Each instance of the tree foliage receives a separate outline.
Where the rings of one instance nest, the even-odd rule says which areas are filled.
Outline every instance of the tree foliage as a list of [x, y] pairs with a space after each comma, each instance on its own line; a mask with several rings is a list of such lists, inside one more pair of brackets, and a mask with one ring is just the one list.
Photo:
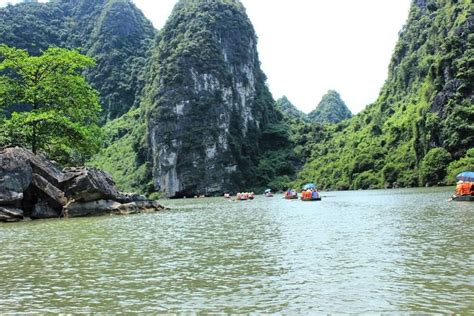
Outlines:
[[71, 160], [90, 156], [99, 148], [100, 130], [97, 124], [101, 108], [98, 102], [99, 98], [97, 91], [92, 88], [80, 72], [94, 65], [94, 60], [77, 52], [64, 49], [52, 48], [47, 50], [40, 56], [31, 56], [24, 50], [9, 47], [5, 45], [0, 45], [0, 109], [9, 114], [2, 118], [1, 141], [3, 145], [21, 145], [31, 148], [33, 152], [44, 151], [61, 162], [67, 162]]
[[443, 148], [433, 148], [426, 154], [421, 163], [420, 174], [422, 178], [422, 183], [430, 185], [434, 185], [439, 183], [443, 181], [446, 175], [446, 169], [448, 165], [452, 158], [449, 152]]

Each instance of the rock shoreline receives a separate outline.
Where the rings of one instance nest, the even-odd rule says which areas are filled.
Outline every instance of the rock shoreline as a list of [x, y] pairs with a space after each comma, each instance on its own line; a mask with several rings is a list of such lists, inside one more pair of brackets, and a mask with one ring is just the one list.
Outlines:
[[0, 222], [14, 222], [29, 219], [44, 219], [66, 217], [74, 217], [95, 216], [111, 214], [124, 215], [140, 213], [148, 213], [166, 210], [157, 201], [149, 200], [142, 195], [119, 192], [111, 176], [102, 170], [86, 167], [77, 167], [61, 169], [42, 155], [36, 155], [26, 149], [18, 147], [0, 149]]

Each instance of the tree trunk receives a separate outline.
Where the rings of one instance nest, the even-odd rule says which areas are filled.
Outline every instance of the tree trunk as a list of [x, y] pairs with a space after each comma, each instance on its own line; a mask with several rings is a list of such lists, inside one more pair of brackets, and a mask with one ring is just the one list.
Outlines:
[[32, 151], [36, 156], [37, 152], [37, 140], [36, 123], [33, 123], [32, 128]]

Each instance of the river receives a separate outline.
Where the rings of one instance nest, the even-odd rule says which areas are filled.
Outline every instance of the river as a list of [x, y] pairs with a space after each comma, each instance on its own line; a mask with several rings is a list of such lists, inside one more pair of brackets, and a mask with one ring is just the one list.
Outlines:
[[321, 202], [286, 201], [280, 197], [266, 198], [260, 195], [253, 201], [233, 202], [220, 198], [162, 201], [173, 210], [167, 212], [123, 217], [117, 216], [0, 224], [0, 313], [38, 312], [47, 313], [133, 312], [278, 313], [292, 314], [323, 313], [371, 313], [396, 312], [474, 313], [474, 203], [446, 202], [453, 188], [436, 188], [345, 192], [323, 192]]

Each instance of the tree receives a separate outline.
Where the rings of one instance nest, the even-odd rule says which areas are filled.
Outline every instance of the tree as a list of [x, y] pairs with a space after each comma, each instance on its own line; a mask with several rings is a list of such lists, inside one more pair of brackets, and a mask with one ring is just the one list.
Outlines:
[[75, 51], [57, 48], [49, 48], [41, 56], [31, 56], [24, 50], [14, 48], [4, 45], [0, 45], [0, 109], [4, 113], [0, 118], [0, 144], [7, 145], [19, 145], [31, 148], [33, 152], [43, 151], [62, 163], [83, 160], [98, 150], [100, 139], [100, 129], [98, 124], [100, 108], [98, 92], [91, 87], [82, 74], [82, 70], [95, 65], [94, 60]]
[[438, 147], [430, 150], [423, 159], [421, 166], [421, 174], [423, 183], [430, 185], [436, 184], [443, 181], [443, 180], [446, 175], [446, 169], [449, 163], [452, 159], [450, 153], [443, 148]]

